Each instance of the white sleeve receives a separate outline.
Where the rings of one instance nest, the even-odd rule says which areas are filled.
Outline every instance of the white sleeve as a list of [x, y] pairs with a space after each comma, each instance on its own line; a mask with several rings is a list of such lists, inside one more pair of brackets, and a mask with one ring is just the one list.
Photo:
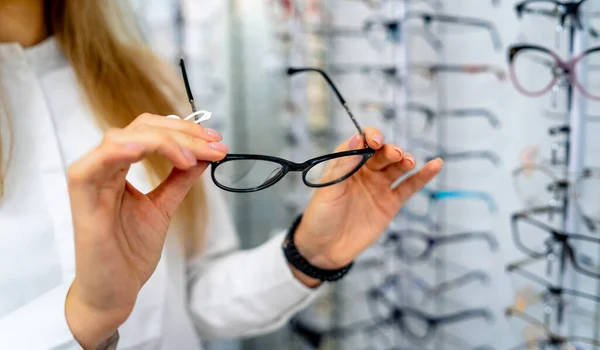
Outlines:
[[280, 233], [264, 244], [254, 249], [239, 251], [237, 235], [222, 193], [210, 182], [207, 189], [211, 204], [205, 249], [203, 255], [187, 264], [190, 311], [200, 335], [203, 339], [249, 336], [268, 332], [283, 326], [290, 317], [313, 301], [317, 295], [317, 289], [309, 289], [294, 277], [283, 254], [281, 247], [285, 233]]
[[67, 323], [64, 311], [66, 295], [70, 287], [71, 281], [49, 291], [39, 297], [0, 319], [0, 348], [5, 349], [23, 350], [40, 349], [65, 350], [82, 349], [73, 337]]

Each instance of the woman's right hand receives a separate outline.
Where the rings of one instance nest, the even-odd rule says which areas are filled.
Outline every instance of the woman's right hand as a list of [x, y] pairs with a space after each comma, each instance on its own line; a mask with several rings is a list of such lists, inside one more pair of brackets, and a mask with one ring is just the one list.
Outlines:
[[[221, 160], [228, 151], [228, 147], [218, 142], [222, 139], [218, 133], [191, 122], [147, 114], [143, 114], [125, 128], [109, 130], [100, 145], [70, 167], [67, 175], [75, 238], [76, 276], [67, 297], [65, 308], [67, 321], [76, 340], [85, 348], [95, 348], [112, 335], [131, 313], [141, 288], [154, 272], [161, 256], [171, 218], [187, 193], [212, 161]], [[155, 153], [173, 163], [174, 170], [159, 186], [149, 193], [143, 194], [126, 181], [126, 175], [131, 165]]]

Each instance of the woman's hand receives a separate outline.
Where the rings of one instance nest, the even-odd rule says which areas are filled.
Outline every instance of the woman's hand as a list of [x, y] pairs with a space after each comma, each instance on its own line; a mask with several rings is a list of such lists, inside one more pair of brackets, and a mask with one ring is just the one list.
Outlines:
[[[129, 316], [134, 306], [139, 291], [154, 272], [161, 256], [171, 218], [189, 190], [199, 178], [210, 162], [222, 159], [228, 151], [227, 146], [219, 143], [221, 136], [214, 131], [204, 129], [195, 123], [153, 115], [143, 114], [125, 129], [114, 129], [107, 132], [101, 144], [71, 167], [68, 173], [69, 190], [75, 235], [76, 275], [66, 301], [66, 316], [73, 335], [84, 348], [93, 348], [110, 337]], [[125, 180], [131, 165], [153, 154], [160, 155], [173, 164], [174, 170], [158, 187], [148, 194], [141, 193]]]
[[[391, 189], [391, 185], [404, 174], [415, 168], [415, 158], [409, 153], [405, 153], [393, 145], [385, 144], [383, 134], [377, 129], [371, 128], [366, 130], [368, 145], [377, 151], [363, 167], [347, 180], [335, 185], [318, 189], [314, 194], [305, 211], [301, 222], [295, 234], [295, 244], [302, 255], [312, 264], [323, 269], [337, 269], [345, 266], [354, 260], [356, 256], [376, 241], [409, 198], [435, 177], [441, 169], [442, 161], [437, 159], [426, 164], [421, 170], [404, 181], [396, 189]], [[336, 152], [364, 148], [364, 142], [358, 134], [339, 147]], [[335, 169], [353, 168], [351, 164], [348, 168], [342, 164], [336, 164]], [[312, 283], [305, 278], [301, 278], [306, 285]]]

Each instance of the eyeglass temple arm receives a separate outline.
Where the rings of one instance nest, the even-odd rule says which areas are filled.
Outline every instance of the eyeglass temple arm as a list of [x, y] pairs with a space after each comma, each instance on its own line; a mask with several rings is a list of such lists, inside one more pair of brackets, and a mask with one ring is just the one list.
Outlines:
[[491, 279], [488, 274], [481, 270], [474, 270], [467, 273], [454, 279], [447, 281], [441, 283], [431, 288], [430, 289], [432, 294], [439, 295], [451, 290], [467, 284], [471, 281], [478, 280], [483, 283], [487, 282]]
[[194, 99], [189, 81], [186, 68], [185, 65], [184, 59], [185, 58], [181, 57], [179, 63], [183, 79], [185, 86], [187, 96], [193, 113], [197, 112], [197, 108], [196, 108]]
[[452, 23], [483, 28], [489, 32], [493, 45], [496, 50], [500, 50], [502, 47], [502, 43], [499, 32], [494, 24], [489, 21], [476, 18], [455, 16], [441, 14], [437, 14], [421, 12], [411, 12], [406, 15], [407, 18], [416, 17], [423, 18], [425, 25], [433, 21]]
[[430, 156], [426, 158], [426, 161], [430, 161], [439, 157], [445, 160], [457, 159], [482, 158], [488, 160], [495, 165], [500, 164], [501, 160], [499, 155], [492, 151], [465, 151], [463, 152], [458, 152], [448, 153], [442, 152], [434, 156]]
[[485, 201], [487, 204], [490, 212], [496, 212], [497, 208], [496, 204], [492, 196], [486, 192], [463, 190], [444, 190], [434, 191], [427, 189], [422, 189], [421, 191], [434, 200], [461, 199], [477, 199]]
[[470, 232], [458, 233], [445, 236], [437, 237], [433, 238], [434, 244], [452, 244], [464, 241], [475, 240], [483, 240], [487, 242], [489, 247], [492, 251], [496, 251], [498, 248], [498, 243], [495, 237], [489, 232], [481, 231], [483, 232]]
[[510, 317], [515, 316], [521, 319], [527, 323], [543, 331], [547, 334], [552, 336], [556, 336], [544, 323], [529, 315], [520, 311], [513, 307], [507, 307], [505, 310], [505, 316]]
[[436, 319], [436, 324], [445, 324], [452, 323], [461, 322], [465, 320], [476, 318], [482, 318], [488, 321], [492, 321], [494, 318], [492, 312], [488, 309], [478, 308], [480, 309], [474, 309], [462, 311], [457, 313], [440, 317]]
[[315, 68], [299, 68], [289, 67], [286, 73], [290, 76], [298, 73], [307, 72], [315, 72], [320, 74], [326, 81], [337, 97], [339, 101], [352, 121], [358, 131], [362, 137], [365, 143], [365, 146], [367, 146], [367, 139], [365, 133], [361, 127], [348, 106], [346, 101], [341, 94], [336, 86], [327, 74], [323, 70]]
[[492, 127], [497, 128], [500, 126], [501, 122], [494, 113], [487, 109], [483, 108], [464, 108], [460, 109], [445, 110], [437, 113], [441, 116], [456, 117], [475, 117], [480, 116], [486, 118]]

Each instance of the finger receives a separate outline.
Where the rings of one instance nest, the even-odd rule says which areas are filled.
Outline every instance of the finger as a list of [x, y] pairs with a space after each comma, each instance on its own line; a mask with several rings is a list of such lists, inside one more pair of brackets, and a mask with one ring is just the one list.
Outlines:
[[367, 143], [370, 147], [376, 150], [378, 150], [384, 146], [384, 136], [382, 132], [376, 128], [372, 127], [369, 127], [364, 129]]
[[138, 117], [128, 126], [124, 129], [130, 130], [134, 130], [142, 126], [149, 125], [154, 127], [167, 129], [187, 134], [194, 137], [202, 139], [209, 142], [220, 141], [223, 139], [222, 135], [215, 130], [201, 127], [201, 125], [188, 121], [176, 118], [172, 118], [149, 114], [143, 114]]
[[410, 153], [405, 153], [401, 161], [396, 163], [391, 164], [386, 167], [382, 170], [390, 181], [394, 181], [396, 180], [408, 172], [412, 171], [415, 167], [417, 163], [415, 156]]
[[400, 163], [402, 160], [404, 155], [402, 150], [396, 146], [390, 144], [386, 144], [380, 149], [367, 161], [366, 166], [370, 169], [374, 171], [379, 171], [390, 165]]
[[73, 178], [71, 179], [74, 184], [91, 184], [104, 187], [109, 182], [120, 178], [124, 179], [126, 172], [131, 164], [139, 161], [151, 154], [158, 154], [166, 158], [177, 168], [185, 170], [197, 165], [198, 159], [208, 161], [216, 161], [222, 159], [226, 152], [222, 147], [226, 145], [210, 143], [180, 133], [151, 130], [138, 130], [134, 131], [115, 129], [107, 132], [101, 144], [72, 167]]
[[197, 166], [193, 167], [188, 170], [173, 169], [169, 176], [156, 188], [152, 192], [148, 193], [148, 196], [155, 205], [160, 210], [168, 217], [171, 218], [181, 204], [187, 194], [198, 180], [209, 165], [209, 162], [200, 162]]
[[421, 170], [414, 174], [404, 181], [394, 190], [400, 203], [404, 204], [410, 197], [419, 191], [439, 173], [443, 164], [443, 162], [439, 157], [427, 163]]
[[[384, 135], [376, 128], [371, 127], [364, 129], [365, 135], [367, 139], [367, 144], [372, 148], [376, 150], [380, 149], [384, 144]], [[344, 151], [357, 149], [364, 148], [364, 142], [365, 142], [360, 134], [355, 134], [349, 139], [344, 142], [337, 147], [334, 152], [340, 152]]]
[[187, 134], [175, 131], [151, 126], [147, 124], [138, 127], [134, 130], [124, 130], [113, 135], [111, 141], [119, 144], [130, 143], [139, 143], [146, 146], [146, 152], [142, 153], [139, 160], [152, 153], [156, 153], [165, 157], [171, 161], [176, 168], [186, 170], [193, 166], [197, 165], [197, 160], [210, 161], [217, 161], [222, 159], [230, 149], [224, 144], [216, 142], [208, 142], [202, 139], [191, 136]]

